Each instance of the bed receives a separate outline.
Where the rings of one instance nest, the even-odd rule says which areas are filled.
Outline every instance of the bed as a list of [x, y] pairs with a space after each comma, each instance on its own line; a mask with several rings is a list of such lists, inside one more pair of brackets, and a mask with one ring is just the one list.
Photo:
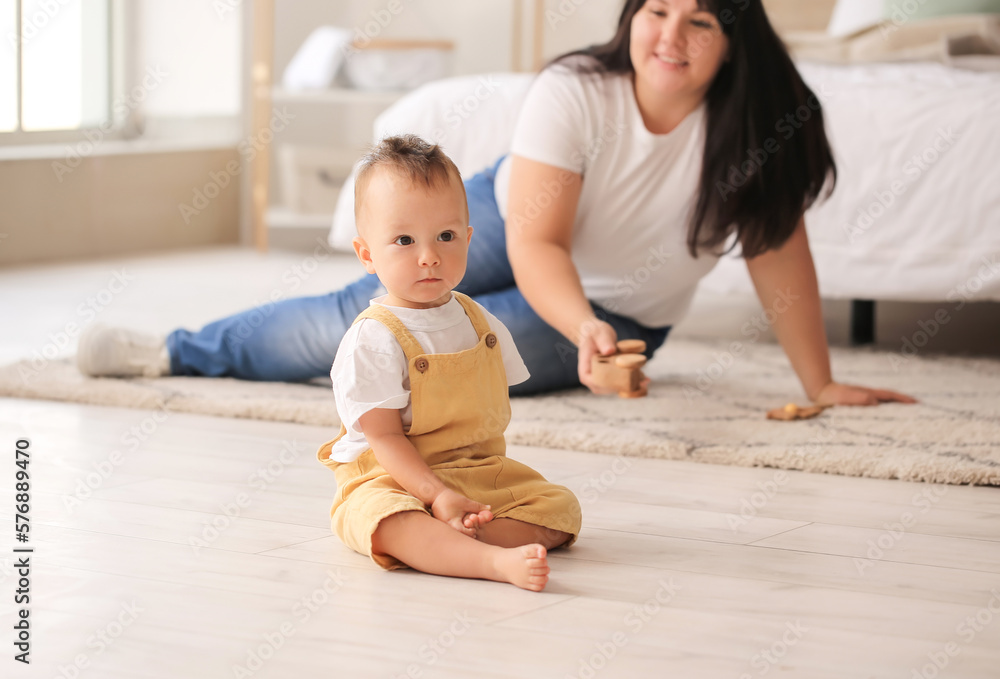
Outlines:
[[[831, 198], [807, 211], [806, 224], [824, 298], [917, 301], [952, 301], [958, 298], [1000, 301], [1000, 131], [1000, 72], [976, 72], [930, 63], [837, 66], [802, 63], [799, 71], [824, 102], [829, 136], [838, 166], [839, 182]], [[716, 291], [752, 290], [744, 264], [725, 257], [703, 283]]]
[[[806, 222], [824, 299], [930, 301], [1000, 300], [1000, 71], [973, 71], [930, 62], [839, 65], [799, 62], [800, 72], [824, 103], [828, 132], [838, 165], [839, 182], [831, 198], [807, 211]], [[442, 144], [466, 177], [480, 170], [506, 152], [520, 102], [533, 78], [527, 74], [490, 74], [432, 82], [401, 99], [375, 121], [375, 137], [410, 131]], [[744, 263], [733, 257], [724, 257], [702, 284], [720, 293], [753, 293]], [[342, 191], [330, 237], [331, 245], [349, 250], [354, 231], [352, 186]]]

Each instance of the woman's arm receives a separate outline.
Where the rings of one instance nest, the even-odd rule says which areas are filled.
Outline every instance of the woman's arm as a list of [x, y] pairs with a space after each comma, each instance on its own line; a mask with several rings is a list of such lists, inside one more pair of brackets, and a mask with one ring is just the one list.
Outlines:
[[435, 474], [404, 434], [399, 410], [376, 408], [365, 413], [359, 419], [360, 426], [378, 462], [403, 489], [431, 508], [433, 516], [466, 534], [474, 536], [480, 523], [493, 519], [488, 506], [475, 502], [448, 488]]
[[809, 398], [815, 402], [833, 404], [874, 405], [881, 401], [916, 402], [911, 397], [891, 391], [839, 384], [832, 380], [829, 355], [815, 270], [803, 218], [799, 223], [789, 240], [779, 248], [747, 260], [747, 266], [763, 308], [774, 313], [774, 331]]
[[596, 354], [610, 354], [615, 352], [616, 333], [610, 325], [596, 317], [584, 293], [578, 272], [571, 258], [573, 227], [582, 185], [582, 175], [560, 168], [513, 155], [512, 161], [506, 228], [506, 236], [508, 255], [519, 290], [538, 315], [578, 347], [581, 382], [597, 392], [589, 380], [591, 357]]

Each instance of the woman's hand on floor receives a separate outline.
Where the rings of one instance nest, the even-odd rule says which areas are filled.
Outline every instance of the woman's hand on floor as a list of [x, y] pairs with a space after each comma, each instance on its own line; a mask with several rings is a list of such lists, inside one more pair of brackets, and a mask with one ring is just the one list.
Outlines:
[[873, 406], [883, 402], [898, 402], [910, 404], [917, 403], [916, 399], [904, 394], [889, 390], [867, 388], [867, 387], [830, 382], [820, 392], [813, 400], [816, 404], [829, 405]]
[[475, 537], [478, 528], [494, 518], [489, 506], [474, 501], [450, 489], [446, 489], [437, 495], [431, 506], [432, 515], [462, 533], [471, 537]]

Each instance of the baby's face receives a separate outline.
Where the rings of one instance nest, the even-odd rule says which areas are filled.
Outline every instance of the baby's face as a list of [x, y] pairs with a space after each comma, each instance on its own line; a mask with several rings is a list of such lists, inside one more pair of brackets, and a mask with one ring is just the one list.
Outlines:
[[468, 222], [465, 199], [457, 178], [451, 178], [448, 186], [414, 185], [409, 178], [388, 170], [381, 170], [372, 177], [368, 185], [359, 219], [359, 235], [354, 241], [355, 251], [369, 273], [375, 273], [388, 291], [385, 304], [413, 308], [430, 308], [443, 305], [450, 300], [452, 289], [457, 286], [465, 274], [468, 248], [472, 232]]

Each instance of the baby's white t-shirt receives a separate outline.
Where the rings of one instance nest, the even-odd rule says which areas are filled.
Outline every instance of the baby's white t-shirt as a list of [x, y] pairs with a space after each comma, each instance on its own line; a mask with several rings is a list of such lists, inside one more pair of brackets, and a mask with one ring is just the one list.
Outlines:
[[[692, 259], [686, 245], [689, 221], [697, 199], [706, 133], [706, 108], [704, 102], [667, 135], [652, 134], [644, 125], [629, 74], [581, 75], [559, 63], [542, 71], [531, 87], [520, 112], [510, 153], [580, 174], [584, 177], [574, 227], [571, 255], [587, 298], [615, 313], [627, 316], [651, 328], [676, 324], [687, 311], [699, 280], [713, 268], [719, 257], [708, 252]], [[501, 165], [495, 181], [495, 193], [502, 215], [506, 218], [510, 163], [510, 156]], [[535, 199], [537, 210], [559, 190], [558, 186], [544, 187]]]
[[[347, 433], [332, 447], [330, 459], [343, 463], [353, 461], [370, 447], [360, 427], [359, 418], [374, 408], [400, 409], [403, 429], [407, 431], [412, 421], [408, 364], [404, 351], [390, 330], [378, 320], [366, 318], [353, 324], [341, 342], [331, 370], [336, 406]], [[407, 328], [428, 354], [458, 352], [473, 348], [479, 340], [471, 321], [460, 302], [453, 295], [450, 301], [441, 306], [429, 309], [413, 309], [385, 305]], [[497, 338], [509, 386], [528, 380], [529, 373], [508, 330], [496, 317], [479, 305], [480, 310]], [[371, 301], [372, 305], [381, 304], [382, 296]]]

